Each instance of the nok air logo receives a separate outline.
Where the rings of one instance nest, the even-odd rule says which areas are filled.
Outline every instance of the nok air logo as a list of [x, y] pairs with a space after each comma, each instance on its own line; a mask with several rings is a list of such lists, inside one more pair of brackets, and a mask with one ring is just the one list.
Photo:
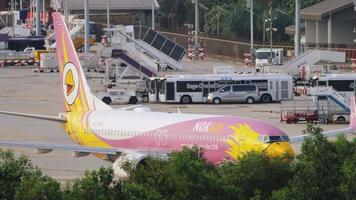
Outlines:
[[63, 90], [65, 99], [67, 103], [67, 104], [71, 105], [74, 103], [77, 96], [77, 94], [79, 90], [79, 77], [77, 69], [74, 64], [70, 63], [68, 63], [64, 66], [63, 77], [63, 82], [62, 80], [63, 86]]
[[230, 147], [226, 152], [230, 157], [236, 160], [237, 159], [244, 155], [248, 152], [253, 151], [261, 152], [263, 149], [263, 142], [259, 141], [258, 136], [259, 138], [259, 134], [252, 129], [249, 125], [245, 124], [237, 124], [229, 127], [235, 132], [225, 141], [229, 144]]

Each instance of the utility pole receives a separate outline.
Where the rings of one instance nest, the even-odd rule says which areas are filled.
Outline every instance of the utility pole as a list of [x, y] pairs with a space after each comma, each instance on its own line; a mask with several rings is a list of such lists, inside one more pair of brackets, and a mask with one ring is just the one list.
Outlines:
[[254, 19], [253, 13], [254, 11], [254, 0], [250, 0], [250, 39], [251, 53], [251, 57], [253, 52], [254, 46], [254, 23], [253, 25]]
[[220, 21], [220, 17], [219, 10], [217, 10], [217, 36], [219, 36], [220, 28], [220, 23], [219, 25]]
[[266, 20], [265, 22], [266, 18], [266, 12], [264, 11], [263, 17], [262, 21], [263, 19], [263, 45], [265, 45], [266, 39]]
[[300, 45], [301, 47], [300, 38], [300, 4], [300, 0], [296, 0], [295, 3], [295, 42], [295, 56], [296, 58], [299, 57], [300, 53]]
[[20, 10], [23, 10], [23, 0], [20, 0]]
[[40, 12], [41, 3], [40, 1], [42, 0], [36, 0], [36, 36], [41, 36], [41, 27]]
[[14, 0], [11, 0], [11, 12], [13, 17], [12, 22], [12, 37], [15, 37], [15, 29], [16, 21], [15, 14], [15, 10], [14, 6], [15, 6]]
[[199, 0], [192, 0], [193, 2], [194, 4], [195, 2], [195, 49], [198, 49], [199, 47], [198, 35], [199, 31]]
[[155, 29], [155, 8], [154, 3], [155, 5], [155, 0], [152, 0], [152, 14], [151, 12], [152, 18], [152, 29]]
[[43, 16], [42, 15], [43, 19], [44, 23], [45, 22], [45, 18], [46, 8], [46, 2], [45, 1], [47, 0], [43, 0], [42, 10]]
[[273, 54], [272, 52], [273, 44], [272, 39], [273, 41], [273, 25], [272, 20], [273, 22], [272, 9], [272, 0], [269, 1], [270, 7], [269, 13], [270, 15], [270, 25], [269, 23], [270, 27], [270, 59], [272, 63]]
[[90, 29], [89, 18], [89, 0], [85, 0], [84, 3], [85, 10], [84, 11], [85, 28], [85, 53], [89, 53], [89, 47], [90, 49], [89, 42]]
[[64, 0], [64, 11], [65, 21], [68, 25], [69, 11], [69, 7], [68, 3], [69, 5], [69, 0]]
[[[110, 29], [110, 0], [107, 0], [107, 29]], [[109, 33], [109, 31], [106, 32]]]

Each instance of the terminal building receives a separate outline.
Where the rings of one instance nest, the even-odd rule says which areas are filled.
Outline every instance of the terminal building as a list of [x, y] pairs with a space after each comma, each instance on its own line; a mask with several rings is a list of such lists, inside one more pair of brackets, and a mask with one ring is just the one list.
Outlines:
[[[352, 0], [326, 0], [319, 3], [301, 10], [301, 17], [304, 22], [302, 26], [302, 42], [305, 46], [310, 47], [316, 46], [323, 47], [348, 47], [355, 46], [356, 32], [356, 15], [355, 6]], [[291, 26], [286, 28], [286, 32], [289, 34], [294, 35], [295, 31], [295, 26]]]

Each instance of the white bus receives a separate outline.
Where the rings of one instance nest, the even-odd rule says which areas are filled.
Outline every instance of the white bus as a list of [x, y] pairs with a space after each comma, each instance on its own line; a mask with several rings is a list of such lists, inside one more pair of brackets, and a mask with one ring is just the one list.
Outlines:
[[255, 84], [258, 88], [261, 96], [260, 101], [264, 103], [276, 102], [293, 99], [293, 79], [291, 75], [277, 74], [213, 74], [209, 75], [169, 75], [165, 77], [154, 77], [149, 79], [147, 85], [149, 92], [149, 98], [151, 102], [182, 103], [197, 103], [206, 102], [209, 93], [216, 91], [226, 85], [237, 84]]
[[352, 73], [348, 74], [326, 74], [319, 77], [313, 85], [314, 86], [323, 86], [332, 87], [334, 90], [347, 97], [350, 98], [351, 96], [356, 94], [356, 75], [355, 73]]

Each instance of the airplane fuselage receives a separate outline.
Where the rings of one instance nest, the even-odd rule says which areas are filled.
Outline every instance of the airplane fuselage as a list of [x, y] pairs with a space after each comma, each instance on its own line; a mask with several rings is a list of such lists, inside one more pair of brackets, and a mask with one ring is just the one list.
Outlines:
[[89, 146], [115, 148], [125, 148], [135, 150], [140, 150], [149, 149], [155, 152], [169, 152], [180, 149], [185, 146], [191, 147], [194, 146], [202, 147], [205, 151], [205, 156], [207, 160], [217, 164], [225, 159], [236, 159], [247, 152], [252, 150], [260, 152], [266, 150], [270, 143], [266, 143], [266, 137], [281, 137], [283, 141], [279, 141], [279, 145], [284, 148], [283, 151], [288, 151], [293, 155], [293, 151], [289, 143], [283, 139], [288, 138], [286, 134], [281, 130], [271, 125], [261, 121], [252, 119], [228, 116], [220, 116], [188, 114], [150, 112], [143, 112], [116, 110], [107, 110], [101, 111], [68, 113], [67, 116], [68, 121], [65, 126], [66, 131], [75, 142], [84, 145]]

